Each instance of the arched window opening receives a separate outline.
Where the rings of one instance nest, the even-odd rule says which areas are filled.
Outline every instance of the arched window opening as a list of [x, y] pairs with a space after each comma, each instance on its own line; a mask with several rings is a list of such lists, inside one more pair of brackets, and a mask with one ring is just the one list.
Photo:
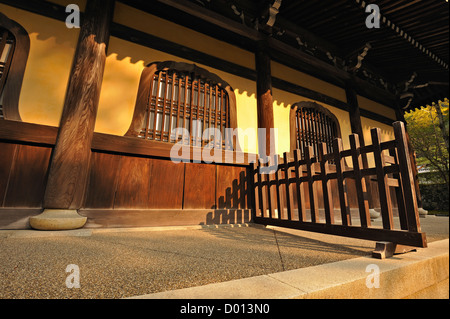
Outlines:
[[13, 35], [7, 30], [1, 27], [0, 28], [0, 119], [4, 119], [3, 112], [3, 97], [4, 89], [6, 81], [10, 67], [14, 51], [15, 45], [15, 39]]
[[319, 156], [319, 148], [322, 143], [326, 144], [327, 153], [331, 153], [333, 149], [333, 139], [341, 137], [341, 134], [338, 120], [329, 110], [314, 102], [300, 102], [293, 105], [291, 109], [291, 148], [300, 150], [303, 157], [304, 156], [306, 147], [312, 146], [315, 156]]
[[[211, 146], [228, 150], [234, 149], [231, 137], [226, 132], [226, 128], [236, 128], [235, 109], [235, 99], [233, 91], [227, 83], [208, 71], [191, 64], [168, 61], [150, 64], [143, 72], [139, 89], [138, 97], [132, 123], [126, 135], [138, 137], [143, 139], [173, 143], [181, 143], [200, 147]], [[206, 129], [213, 129], [221, 133], [212, 136], [212, 130], [204, 134]]]
[[18, 103], [30, 47], [30, 40], [28, 34], [24, 28], [14, 21], [6, 17], [4, 14], [0, 13], [0, 120], [4, 119], [9, 120], [21, 120], [18, 109]]

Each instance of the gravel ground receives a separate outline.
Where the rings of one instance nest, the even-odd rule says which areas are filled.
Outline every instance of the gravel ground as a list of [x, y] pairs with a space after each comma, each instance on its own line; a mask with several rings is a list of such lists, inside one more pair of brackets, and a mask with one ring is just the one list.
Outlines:
[[[20, 298], [41, 299], [78, 298], [94, 299], [121, 298], [213, 283], [306, 267], [370, 254], [374, 247], [373, 242], [292, 230], [286, 232], [276, 228], [265, 228], [257, 226], [245, 227], [231, 227], [154, 231], [95, 231], [76, 236], [53, 236], [47, 237], [33, 236], [34, 232], [25, 233], [22, 237], [0, 236], [0, 299]], [[431, 231], [428, 235], [428, 241], [448, 238], [448, 217], [430, 217], [423, 220], [423, 231]], [[80, 272], [80, 288], [67, 289], [66, 280], [71, 273], [66, 272], [66, 267], [71, 264], [78, 265]]]

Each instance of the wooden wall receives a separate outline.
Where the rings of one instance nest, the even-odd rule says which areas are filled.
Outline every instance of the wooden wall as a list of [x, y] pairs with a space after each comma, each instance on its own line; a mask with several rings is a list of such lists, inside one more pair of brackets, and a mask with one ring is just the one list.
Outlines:
[[[199, 224], [241, 223], [250, 221], [249, 196], [246, 167], [242, 166], [196, 163], [174, 163], [170, 159], [116, 154], [94, 151], [91, 157], [90, 175], [85, 197], [85, 203], [81, 213], [89, 218], [86, 227], [139, 226], [153, 226]], [[237, 218], [229, 218], [232, 214]]]
[[[239, 223], [250, 222], [251, 194], [247, 180], [247, 164], [237, 164], [174, 163], [166, 156], [172, 145], [165, 143], [155, 143], [133, 138], [95, 133], [90, 160], [88, 181], [85, 189], [84, 202], [80, 214], [89, 217], [85, 227], [121, 227]], [[28, 218], [43, 211], [42, 205], [51, 157], [56, 138], [57, 128], [48, 126], [4, 120], [0, 124], [0, 229], [29, 229]]]

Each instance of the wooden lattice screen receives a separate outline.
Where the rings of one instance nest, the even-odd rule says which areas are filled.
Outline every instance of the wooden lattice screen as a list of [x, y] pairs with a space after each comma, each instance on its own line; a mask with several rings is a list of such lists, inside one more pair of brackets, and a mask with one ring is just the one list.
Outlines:
[[[228, 150], [233, 150], [232, 139], [226, 135], [226, 128], [235, 128], [235, 120], [233, 120], [235, 113], [235, 103], [234, 98], [229, 98], [232, 91], [215, 76], [204, 70], [195, 66], [188, 69], [185, 64], [172, 62], [169, 67], [160, 68], [156, 65], [145, 70], [142, 75], [138, 98], [132, 124], [126, 135], [135, 136], [142, 139], [174, 143], [180, 142], [198, 147], [212, 146]], [[206, 129], [216, 129], [220, 131], [220, 137], [203, 134]]]
[[332, 144], [334, 139], [341, 137], [339, 125], [337, 118], [329, 111], [317, 103], [309, 102], [301, 102], [293, 105], [291, 117], [291, 130], [296, 130], [291, 135], [294, 140], [292, 144], [291, 150], [299, 149], [303, 157], [307, 149], [310, 145], [313, 149], [314, 156], [318, 156], [320, 147], [322, 143], [325, 143], [327, 152], [331, 152], [333, 148]]

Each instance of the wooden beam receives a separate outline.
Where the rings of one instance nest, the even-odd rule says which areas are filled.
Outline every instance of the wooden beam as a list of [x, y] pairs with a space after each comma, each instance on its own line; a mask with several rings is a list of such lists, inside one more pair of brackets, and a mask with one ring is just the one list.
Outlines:
[[[365, 145], [364, 137], [363, 132], [361, 120], [361, 111], [357, 98], [357, 94], [352, 83], [347, 81], [346, 86], [346, 93], [347, 103], [349, 107], [349, 114], [352, 133], [357, 134], [359, 138], [359, 146], [364, 147]], [[369, 207], [373, 209], [379, 206], [377, 203], [378, 199], [375, 188], [370, 178], [365, 177], [365, 187], [368, 194], [367, 198], [368, 198]], [[363, 153], [361, 156], [362, 164], [362, 168], [366, 169], [369, 168], [367, 154]]]
[[376, 228], [369, 227], [365, 228], [357, 226], [319, 223], [303, 222], [292, 220], [280, 220], [273, 218], [264, 218], [256, 216], [253, 221], [258, 224], [268, 225], [291, 228], [296, 229], [340, 236], [369, 240], [381, 240], [395, 242], [395, 243], [408, 245], [416, 247], [427, 247], [426, 238], [425, 233], [417, 232]]
[[207, 9], [195, 4], [188, 1], [170, 0], [155, 0], [160, 3], [171, 7], [187, 13], [196, 19], [204, 20], [225, 30], [230, 31], [238, 35], [246, 38], [253, 41], [258, 41], [260, 37], [259, 33], [255, 30], [242, 24], [235, 21], [227, 18], [222, 15], [215, 12]]
[[[273, 107], [272, 88], [271, 65], [271, 61], [268, 50], [267, 43], [264, 39], [263, 41], [258, 42], [257, 51], [256, 49], [255, 57], [257, 76], [257, 104], [258, 124], [258, 128], [262, 128], [266, 129], [265, 137], [258, 136], [258, 150], [260, 156], [264, 157], [270, 153], [272, 142], [270, 136], [271, 129], [274, 128]], [[263, 152], [264, 148], [266, 152]]]
[[[347, 103], [349, 107], [348, 111], [349, 113], [352, 133], [358, 134], [359, 138], [359, 142], [360, 146], [365, 146], [364, 138], [363, 133], [361, 121], [361, 117], [359, 105], [358, 103], [356, 91], [354, 90], [353, 85], [349, 82], [347, 82], [345, 90], [346, 93]], [[364, 153], [363, 155], [363, 160], [364, 168], [367, 168], [367, 159]]]
[[64, 107], [50, 169], [44, 200], [44, 208], [51, 209], [77, 209], [81, 207], [86, 183], [88, 176], [91, 151], [91, 145], [94, 129], [106, 57], [106, 52], [109, 39], [109, 29], [113, 14], [115, 0], [89, 0], [86, 5], [85, 14], [81, 28], [78, 43], [70, 76]]
[[[362, 79], [353, 76], [348, 73], [278, 40], [271, 38], [269, 43], [272, 50], [271, 55], [272, 60], [277, 61], [283, 64], [343, 88], [347, 80], [353, 78], [355, 89], [358, 94], [385, 105], [391, 105], [395, 99], [394, 95]], [[215, 27], [213, 32], [211, 27], [207, 30], [196, 30], [212, 37], [230, 43], [234, 40], [232, 36], [245, 40], [245, 47], [240, 46], [247, 50], [252, 50], [261, 38], [260, 34], [255, 30], [245, 26], [205, 8], [185, 1], [175, 0], [157, 0], [158, 5], [175, 8], [178, 12], [184, 12], [188, 17], [192, 17], [191, 21], [196, 21], [196, 25], [205, 20], [210, 25]], [[3, 3], [62, 21], [66, 19], [65, 7], [48, 1], [38, 0], [33, 1], [21, 0], [2, 0]], [[137, 31], [114, 23], [110, 34], [124, 39], [124, 34], [129, 34], [126, 40], [143, 44], [138, 40], [132, 41]], [[141, 1], [133, 0], [125, 3], [141, 10], [148, 11], [152, 5], [144, 5]], [[176, 23], [182, 24], [184, 22], [177, 19]], [[323, 42], [316, 37], [318, 44]], [[313, 35], [307, 35], [312, 39]], [[156, 48], [164, 51], [164, 48]], [[162, 18], [167, 19], [167, 15]], [[155, 41], [155, 46], [159, 42]], [[233, 42], [232, 44], [241, 46]]]

